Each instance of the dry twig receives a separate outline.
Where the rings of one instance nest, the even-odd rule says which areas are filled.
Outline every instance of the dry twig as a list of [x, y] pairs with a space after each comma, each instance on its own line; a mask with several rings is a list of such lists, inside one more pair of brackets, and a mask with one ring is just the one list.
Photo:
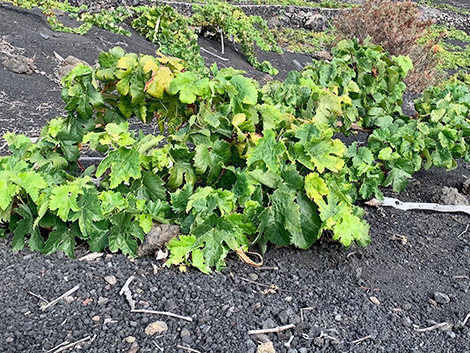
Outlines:
[[367, 336], [366, 336], [362, 338], [352, 341], [351, 344], [355, 344], [359, 343], [368, 339], [372, 339], [372, 337], [373, 336], [369, 335]]
[[181, 345], [177, 345], [177, 348], [186, 350], [190, 352], [197, 353], [201, 353], [201, 352], [191, 348], [182, 346]]
[[134, 276], [130, 276], [122, 288], [119, 293], [119, 295], [123, 295], [124, 294], [131, 308], [131, 310], [134, 310], [136, 301], [132, 298], [132, 294], [129, 288], [129, 284], [131, 283], [134, 278]]
[[450, 324], [446, 322], [443, 322], [426, 328], [421, 329], [417, 329], [414, 331], [419, 332], [425, 332], [434, 330], [447, 326], [451, 325]]
[[49, 301], [48, 301], [44, 298], [41, 296], [34, 293], [30, 291], [28, 291], [29, 294], [41, 300], [46, 304], [49, 304]]
[[150, 314], [163, 315], [180, 319], [192, 322], [194, 320], [190, 317], [183, 316], [169, 312], [156, 311], [143, 309], [134, 309], [130, 311], [134, 313], [146, 313]]
[[152, 340], [152, 343], [162, 352], [164, 352], [164, 349], [158, 345], [155, 341], [156, 340]]
[[464, 327], [470, 318], [470, 312], [465, 318], [463, 322], [463, 325]]
[[294, 324], [290, 324], [288, 325], [275, 327], [275, 328], [264, 329], [256, 330], [252, 330], [248, 331], [248, 334], [251, 335], [261, 334], [268, 333], [278, 333], [282, 331], [290, 329], [295, 327], [295, 325]]
[[74, 287], [66, 292], [56, 299], [43, 306], [41, 306], [41, 310], [44, 311], [50, 307], [54, 305], [59, 301], [64, 298], [70, 295], [80, 288], [79, 284]]
[[228, 60], [230, 59], [224, 58], [213, 53], [202, 47], [201, 46], [200, 50], [219, 59], [223, 61], [230, 61]]
[[93, 341], [95, 339], [96, 335], [92, 338], [91, 336], [88, 336], [80, 340], [71, 343], [61, 347], [53, 353], [58, 353], [62, 351], [66, 350], [75, 346], [81, 343], [85, 342], [89, 340]]

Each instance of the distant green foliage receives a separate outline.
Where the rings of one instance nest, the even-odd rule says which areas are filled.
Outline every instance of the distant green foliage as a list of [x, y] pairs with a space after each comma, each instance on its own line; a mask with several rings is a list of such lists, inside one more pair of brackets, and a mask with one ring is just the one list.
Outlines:
[[266, 61], [260, 63], [257, 58], [256, 53], [256, 47], [266, 51], [282, 52], [272, 34], [269, 30], [265, 21], [260, 16], [246, 16], [244, 12], [239, 8], [230, 4], [216, 0], [209, 0], [205, 2], [204, 6], [194, 5], [194, 14], [190, 20], [192, 25], [217, 33], [220, 32], [225, 36], [230, 38], [234, 41], [241, 44], [242, 50], [246, 56], [248, 62], [256, 68], [264, 72], [275, 75], [279, 72], [272, 67], [270, 63]]

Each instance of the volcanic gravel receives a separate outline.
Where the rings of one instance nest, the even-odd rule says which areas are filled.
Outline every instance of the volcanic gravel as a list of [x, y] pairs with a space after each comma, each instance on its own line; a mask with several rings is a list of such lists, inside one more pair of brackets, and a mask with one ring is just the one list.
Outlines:
[[[465, 214], [440, 214], [428, 211], [401, 211], [391, 208], [376, 208], [364, 206], [371, 231], [372, 244], [366, 248], [353, 247], [346, 249], [335, 242], [321, 241], [308, 250], [268, 247], [263, 268], [253, 268], [241, 263], [234, 254], [229, 254], [226, 269], [207, 276], [192, 269], [166, 268], [163, 260], [148, 257], [132, 260], [118, 254], [107, 254], [90, 261], [70, 259], [60, 252], [46, 257], [26, 250], [11, 252], [11, 235], [0, 241], [0, 352], [170, 352], [233, 353], [383, 352], [392, 353], [469, 353], [470, 331], [470, 216]], [[137, 35], [126, 38], [94, 28], [84, 37], [50, 31], [39, 10], [22, 11], [3, 4], [0, 8], [0, 36], [13, 45], [25, 49], [24, 55], [35, 58], [38, 69], [52, 76], [56, 64], [52, 59], [54, 50], [62, 56], [74, 55], [93, 64], [101, 50], [107, 50], [120, 41], [127, 51], [152, 53], [156, 48]], [[4, 70], [0, 74], [0, 126], [2, 132], [14, 129], [34, 135], [43, 124], [61, 112], [60, 88], [43, 74], [21, 75]], [[464, 185], [470, 176], [470, 165], [462, 162], [450, 173], [438, 168], [417, 173], [407, 190], [397, 195], [385, 189], [386, 195], [414, 202], [438, 202], [444, 187], [456, 188], [463, 198]], [[295, 67], [293, 59], [303, 64], [309, 57], [267, 54], [274, 65], [284, 65], [280, 75]], [[119, 293], [132, 275], [128, 288], [136, 308], [178, 314], [184, 319], [158, 314], [131, 312], [129, 299]], [[229, 64], [247, 70], [250, 76], [260, 77], [264, 74], [251, 70], [240, 53], [232, 52]], [[295, 327], [276, 333], [250, 335], [247, 331], [290, 325]], [[56, 299], [77, 286], [77, 290], [43, 311], [43, 305]], [[87, 254], [85, 245], [77, 249], [77, 259]], [[42, 102], [49, 102], [49, 109], [35, 110]], [[162, 331], [151, 335], [148, 326], [157, 322], [153, 327]], [[216, 47], [216, 43], [205, 41], [204, 45]], [[47, 40], [40, 33], [50, 35]]]

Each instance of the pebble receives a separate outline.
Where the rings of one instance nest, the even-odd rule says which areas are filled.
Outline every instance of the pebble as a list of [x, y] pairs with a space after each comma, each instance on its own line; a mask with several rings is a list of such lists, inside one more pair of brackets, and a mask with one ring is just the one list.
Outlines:
[[434, 292], [434, 299], [437, 303], [442, 304], [446, 304], [450, 302], [450, 300], [449, 296], [443, 293], [439, 292]]
[[126, 342], [131, 343], [133, 343], [136, 339], [136, 338], [132, 336], [129, 336], [125, 338]]
[[185, 328], [183, 330], [182, 328], [181, 334], [180, 334], [182, 338], [187, 337], [189, 337], [191, 334], [189, 330]]
[[65, 302], [68, 304], [69, 304], [74, 301], [74, 297], [70, 296], [68, 296], [64, 298]]
[[266, 319], [266, 320], [262, 322], [262, 328], [265, 329], [273, 328], [277, 326], [277, 325], [274, 321], [273, 319], [270, 318]]
[[284, 300], [290, 303], [291, 301], [292, 303], [293, 298], [290, 296], [288, 296], [284, 298]]
[[411, 304], [407, 303], [406, 302], [403, 306], [403, 309], [406, 310], [410, 310], [412, 308]]
[[101, 295], [98, 300], [98, 304], [101, 305], [106, 305], [109, 301], [109, 299], [105, 297], [101, 297]]
[[117, 282], [116, 277], [112, 275], [104, 277], [105, 281], [111, 285], [115, 285]]
[[162, 321], [155, 321], [157, 322], [150, 323], [145, 329], [145, 333], [150, 336], [156, 334], [154, 333], [159, 333], [164, 332], [168, 330], [168, 327], [166, 323]]
[[257, 281], [259, 277], [256, 273], [251, 273], [247, 275], [249, 276], [249, 278], [253, 281]]
[[8, 338], [7, 336], [6, 342], [9, 343], [13, 342], [14, 341], [14, 337], [10, 336]]
[[272, 342], [270, 341], [262, 343], [257, 347], [256, 353], [276, 353]]
[[342, 321], [342, 317], [341, 314], [337, 314], [336, 316], [335, 314], [335, 321]]
[[407, 327], [411, 327], [412, 323], [411, 319], [409, 317], [405, 317], [404, 319], [403, 317], [402, 324], [403, 326]]
[[91, 320], [96, 322], [99, 321], [100, 321], [100, 316], [93, 316]]
[[278, 318], [281, 324], [287, 324], [289, 318], [287, 314], [286, 315], [285, 311], [283, 311], [279, 313]]
[[380, 302], [378, 298], [374, 296], [370, 296], [372, 297], [369, 297], [370, 301], [376, 305], [380, 305]]

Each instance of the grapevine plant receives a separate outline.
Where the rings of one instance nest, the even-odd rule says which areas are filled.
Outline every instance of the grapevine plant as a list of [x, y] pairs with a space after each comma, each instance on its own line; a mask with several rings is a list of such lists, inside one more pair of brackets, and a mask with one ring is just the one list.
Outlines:
[[[418, 115], [413, 118], [403, 116], [400, 106], [405, 87], [402, 80], [413, 65], [408, 57], [391, 57], [379, 47], [346, 39], [335, 46], [331, 63], [315, 62], [300, 73], [292, 72], [284, 82], [273, 82], [263, 87], [237, 70], [212, 67], [210, 75], [187, 70], [183, 61], [170, 57], [127, 54], [119, 47], [100, 54], [98, 68], [79, 65], [64, 79], [62, 95], [68, 115], [50, 121], [43, 129], [37, 142], [33, 143], [27, 137], [11, 133], [4, 135], [12, 155], [0, 158], [0, 219], [13, 235], [13, 250], [21, 249], [27, 243], [30, 248], [48, 254], [60, 249], [73, 258], [76, 241], [86, 241], [91, 251], [119, 251], [135, 257], [137, 247], [154, 223], [179, 224], [182, 235], [169, 242], [170, 256], [168, 264], [192, 265], [207, 273], [213, 268], [220, 270], [229, 251], [243, 252], [256, 243], [264, 250], [269, 242], [278, 246], [292, 245], [307, 249], [324, 234], [348, 247], [355, 243], [364, 247], [370, 242], [368, 225], [362, 218], [364, 211], [354, 204], [358, 198], [381, 197], [380, 187], [391, 185], [397, 191], [402, 190], [413, 173], [423, 167], [440, 166], [455, 167], [455, 158], [468, 157], [470, 94], [467, 88], [453, 85], [445, 89], [431, 88], [417, 104]], [[129, 131], [128, 120], [135, 117], [147, 124], [156, 118], [162, 134], [157, 136]], [[346, 146], [337, 136], [351, 133], [354, 127], [370, 131], [367, 144]], [[79, 156], [86, 150], [101, 152], [104, 159], [97, 165], [83, 166]]]

